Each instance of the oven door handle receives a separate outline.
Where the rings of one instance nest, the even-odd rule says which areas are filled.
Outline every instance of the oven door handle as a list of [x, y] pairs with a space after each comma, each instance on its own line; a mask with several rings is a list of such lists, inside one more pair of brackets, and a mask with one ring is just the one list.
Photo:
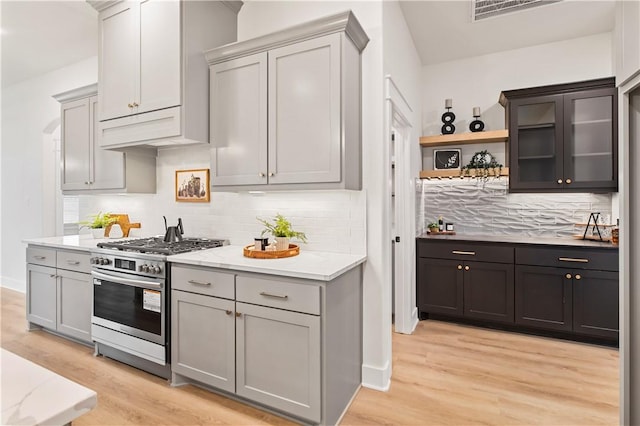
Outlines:
[[114, 276], [95, 271], [91, 271], [91, 275], [96, 278], [113, 282], [119, 284], [127, 285], [135, 287], [139, 287], [155, 289], [162, 289], [162, 282], [151, 282], [140, 280], [131, 279], [119, 277], [114, 277]]

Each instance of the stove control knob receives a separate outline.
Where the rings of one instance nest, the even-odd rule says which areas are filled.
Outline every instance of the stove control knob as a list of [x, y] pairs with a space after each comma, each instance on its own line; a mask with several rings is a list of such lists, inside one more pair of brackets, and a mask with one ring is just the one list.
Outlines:
[[90, 260], [90, 264], [94, 264], [96, 263], [96, 259], [95, 257], [91, 257]]
[[149, 266], [147, 264], [143, 264], [141, 267], [142, 272], [149, 272]]
[[108, 259], [106, 258], [101, 258], [101, 261], [100, 261], [102, 265], [108, 265], [112, 262]]
[[160, 274], [162, 272], [162, 268], [158, 265], [157, 264], [154, 268], [154, 272], [157, 274]]

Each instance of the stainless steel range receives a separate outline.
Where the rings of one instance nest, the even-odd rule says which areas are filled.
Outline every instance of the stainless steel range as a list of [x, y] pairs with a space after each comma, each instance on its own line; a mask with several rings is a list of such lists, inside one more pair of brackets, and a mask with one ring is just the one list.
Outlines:
[[166, 241], [162, 238], [145, 238], [101, 243], [91, 256], [93, 287], [92, 338], [95, 343], [95, 355], [102, 354], [166, 378], [170, 376], [169, 320], [170, 316], [170, 265], [166, 260], [167, 255], [175, 254], [217, 247], [228, 244], [227, 240], [220, 240], [185, 238], [178, 241]]

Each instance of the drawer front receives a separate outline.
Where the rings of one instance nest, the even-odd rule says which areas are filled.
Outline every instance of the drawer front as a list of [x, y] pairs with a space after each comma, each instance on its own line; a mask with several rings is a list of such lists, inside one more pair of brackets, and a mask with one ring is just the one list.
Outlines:
[[258, 276], [238, 276], [236, 284], [236, 299], [237, 301], [300, 312], [316, 315], [320, 315], [320, 287], [300, 282], [280, 280], [276, 279], [262, 278]]
[[56, 267], [56, 250], [47, 248], [39, 247], [28, 246], [27, 251], [27, 263], [40, 265], [45, 266]]
[[618, 271], [618, 251], [613, 249], [597, 250], [586, 248], [527, 247], [525, 248], [516, 248], [516, 263], [520, 265], [528, 265], [558, 267], [576, 269], [584, 269]]
[[57, 250], [57, 256], [56, 265], [58, 269], [62, 269], [74, 271], [84, 273], [90, 273], [90, 255], [89, 253], [74, 251], [65, 251]]
[[500, 263], [514, 263], [514, 247], [507, 244], [496, 245], [490, 244], [444, 241], [418, 241], [417, 253], [419, 257], [424, 257], [455, 260], [460, 261], [482, 261]]
[[204, 268], [186, 267], [173, 265], [171, 271], [171, 285], [173, 289], [229, 299], [234, 299], [235, 295], [234, 286], [235, 274]]

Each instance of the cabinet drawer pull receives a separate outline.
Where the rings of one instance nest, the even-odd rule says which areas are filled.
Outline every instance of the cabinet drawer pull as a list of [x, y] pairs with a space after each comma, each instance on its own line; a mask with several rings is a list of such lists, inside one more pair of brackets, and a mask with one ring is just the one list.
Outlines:
[[205, 286], [210, 286], [213, 284], [210, 282], [201, 282], [193, 280], [188, 280], [188, 283], [196, 285]]
[[288, 295], [277, 295], [271, 294], [264, 292], [260, 292], [261, 297], [262, 296], [276, 298], [286, 300], [288, 299]]
[[469, 271], [470, 269], [470, 267], [469, 266], [465, 266], [464, 269], [465, 271]]
[[452, 254], [465, 255], [470, 255], [474, 256], [476, 253], [472, 251], [462, 251], [454, 250], [453, 249]]
[[51, 278], [57, 278], [59, 277], [55, 274], [51, 274], [50, 277]]
[[67, 263], [70, 265], [80, 265], [80, 261], [75, 261], [67, 260]]
[[460, 270], [462, 270], [462, 265], [457, 265], [457, 269]]
[[566, 185], [567, 184], [571, 184], [572, 182], [572, 180], [568, 178], [568, 179], [565, 180]]
[[588, 259], [578, 258], [559, 257], [558, 259], [559, 261], [570, 262], [584, 263], [588, 263], [589, 261]]
[[42, 260], [46, 259], [46, 256], [43, 256], [37, 255], [33, 257], [38, 260]]
[[582, 278], [580, 274], [576, 274], [575, 277], [576, 280], [580, 280]]
[[563, 182], [563, 180], [562, 179], [558, 179], [557, 182], [558, 184], [562, 184]]
[[236, 312], [235, 315], [236, 317], [240, 317], [242, 314], [240, 312]]
[[564, 276], [568, 279], [571, 279], [572, 277], [572, 275], [568, 273]]
[[232, 311], [231, 310], [227, 310], [224, 312], [228, 315], [231, 315], [232, 313]]

